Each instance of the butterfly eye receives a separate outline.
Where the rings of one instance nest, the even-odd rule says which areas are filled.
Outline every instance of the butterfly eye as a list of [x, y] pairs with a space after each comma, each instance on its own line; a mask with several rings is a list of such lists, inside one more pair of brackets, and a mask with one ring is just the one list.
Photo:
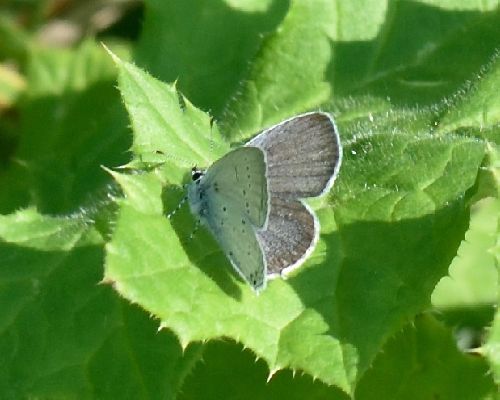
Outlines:
[[203, 171], [198, 169], [197, 167], [193, 167], [192, 170], [192, 181], [198, 181], [204, 174], [204, 172]]

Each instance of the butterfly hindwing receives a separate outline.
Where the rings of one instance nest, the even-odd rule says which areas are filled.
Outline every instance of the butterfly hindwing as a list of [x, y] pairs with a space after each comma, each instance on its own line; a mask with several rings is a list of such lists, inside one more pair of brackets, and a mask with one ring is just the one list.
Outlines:
[[276, 197], [271, 200], [271, 209], [267, 229], [258, 231], [258, 237], [265, 254], [268, 274], [282, 274], [287, 272], [300, 264], [307, 256], [317, 240], [318, 236], [318, 223], [312, 212], [307, 209], [305, 205], [298, 201], [283, 200]]

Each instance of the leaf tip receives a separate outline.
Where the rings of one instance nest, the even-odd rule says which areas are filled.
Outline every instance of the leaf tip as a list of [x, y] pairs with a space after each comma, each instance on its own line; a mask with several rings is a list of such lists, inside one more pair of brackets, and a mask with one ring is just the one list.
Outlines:
[[105, 276], [105, 277], [102, 278], [101, 281], [98, 282], [98, 285], [109, 285], [113, 286], [116, 282], [111, 278]]
[[158, 327], [157, 331], [158, 333], [162, 330], [166, 328], [167, 328], [167, 324], [165, 322], [161, 321]]
[[180, 343], [182, 350], [183, 354], [187, 348], [189, 344], [189, 340], [184, 338], [179, 338]]
[[113, 173], [114, 175], [114, 171], [113, 171], [109, 168], [103, 165], [100, 165], [100, 166], [103, 170], [107, 172], [113, 176], [114, 176]]
[[120, 179], [120, 173], [118, 172], [116, 172], [109, 168], [103, 165], [99, 166], [110, 175], [115, 181], [120, 182], [119, 177]]
[[272, 378], [280, 369], [279, 367], [278, 367], [271, 369], [266, 380], [267, 383], [269, 383]]
[[121, 61], [121, 59], [108, 48], [105, 43], [101, 41], [101, 45], [111, 57], [115, 64], [119, 64]]

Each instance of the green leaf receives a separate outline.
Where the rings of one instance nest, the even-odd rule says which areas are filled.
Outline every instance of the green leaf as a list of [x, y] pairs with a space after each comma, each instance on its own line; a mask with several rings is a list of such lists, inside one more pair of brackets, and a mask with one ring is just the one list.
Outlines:
[[230, 104], [223, 120], [224, 133], [233, 141], [240, 141], [248, 138], [262, 128], [300, 111], [315, 107], [327, 100], [331, 94], [330, 85], [325, 80], [325, 74], [332, 55], [329, 32], [331, 22], [337, 20], [334, 4], [329, 0], [313, 0], [308, 2], [292, 1], [290, 10], [275, 34], [267, 38], [260, 50], [253, 65], [247, 82], [241, 93]]
[[[336, 290], [337, 306], [343, 317], [338, 323], [343, 339], [357, 348], [360, 374], [365, 370], [384, 341], [406, 321], [429, 305], [429, 297], [435, 284], [446, 271], [467, 226], [466, 192], [472, 188], [484, 153], [484, 145], [475, 140], [452, 135], [445, 137], [433, 135], [419, 130], [419, 123], [415, 123], [413, 130], [404, 121], [406, 115], [393, 115], [394, 119], [387, 123], [387, 113], [375, 114], [367, 121], [364, 135], [355, 135], [355, 130], [363, 126], [363, 121], [352, 120], [341, 132], [353, 133], [353, 139], [345, 142], [345, 160], [334, 196], [335, 212], [344, 258]], [[395, 121], [402, 121], [402, 130]], [[413, 115], [412, 122], [419, 115]], [[387, 130], [387, 124], [393, 125]]]
[[5, 241], [9, 243], [15, 243], [20, 246], [44, 251], [70, 250], [79, 242], [89, 226], [89, 222], [79, 216], [68, 217], [66, 218], [42, 216], [33, 209], [27, 209], [7, 216], [0, 216], [0, 237]]
[[118, 298], [110, 287], [98, 285], [102, 275], [102, 242], [97, 234], [83, 221], [77, 218], [44, 217], [30, 209], [0, 218], [0, 352], [3, 358], [0, 367], [0, 398], [95, 398], [108, 399], [128, 397], [160, 399], [173, 398], [186, 373], [190, 371], [192, 363], [199, 358], [199, 346], [194, 346], [184, 353], [173, 335], [167, 332], [157, 333], [156, 323], [147, 317], [141, 310]]
[[[339, 384], [347, 388], [346, 378], [342, 376], [342, 350], [337, 339], [327, 336], [320, 337], [329, 329], [319, 312], [313, 309], [305, 310], [294, 289], [282, 281], [273, 281], [262, 295], [258, 297], [231, 273], [229, 264], [205, 231], [193, 242], [185, 243], [185, 252], [175, 231], [161, 215], [141, 213], [124, 203], [121, 209], [112, 242], [107, 245], [106, 271], [105, 280], [114, 282], [115, 288], [128, 299], [138, 303], [161, 319], [163, 325], [175, 331], [184, 347], [190, 342], [225, 336], [233, 337], [248, 346], [260, 357], [264, 358], [273, 369], [285, 367], [292, 361], [302, 368], [309, 367], [312, 375], [316, 366], [323, 380], [332, 379], [328, 366], [333, 361], [333, 370], [339, 374]], [[307, 360], [311, 351], [319, 351], [321, 347], [326, 354], [311, 363], [303, 366], [295, 358]], [[314, 260], [325, 258], [322, 249]], [[296, 354], [297, 350], [304, 354]]]
[[459, 352], [449, 331], [429, 315], [417, 317], [414, 325], [408, 325], [394, 337], [390, 339], [384, 348], [384, 352], [378, 356], [372, 367], [361, 381], [356, 391], [356, 399], [364, 400], [373, 399], [401, 399], [408, 400], [437, 398], [448, 399], [493, 399], [497, 389], [488, 375], [486, 363], [482, 359]]
[[345, 400], [350, 398], [336, 387], [328, 386], [318, 380], [314, 381], [307, 375], [285, 371], [278, 372], [268, 381], [268, 372], [265, 363], [261, 360], [257, 360], [250, 350], [242, 350], [241, 346], [228, 341], [214, 341], [207, 344], [203, 354], [203, 362], [198, 363], [184, 383], [179, 394], [179, 400], [198, 399], [202, 398], [207, 400], [211, 399], [236, 398], [242, 400], [265, 399], [309, 399], [313, 400], [320, 399]]
[[492, 250], [495, 246], [498, 239], [498, 216], [500, 212], [498, 202], [490, 198], [475, 204], [471, 211], [472, 215], [468, 231], [458, 250], [457, 255], [449, 267], [449, 276], [444, 277], [435, 288], [432, 297], [432, 302], [434, 306], [442, 310], [460, 307], [470, 307], [493, 306], [497, 303], [498, 293], [498, 272], [496, 268], [496, 260]]
[[[114, 283], [115, 288], [132, 301], [140, 304], [162, 320], [162, 325], [167, 326], [175, 331], [184, 345], [191, 341], [207, 339], [224, 335], [236, 337], [243, 342], [252, 343], [252, 347], [258, 355], [264, 358], [276, 369], [289, 363], [290, 347], [297, 346], [298, 333], [303, 322], [313, 328], [311, 338], [327, 329], [320, 314], [312, 310], [301, 316], [304, 310], [294, 291], [279, 281], [271, 283], [277, 288], [279, 297], [290, 300], [287, 312], [282, 316], [280, 310], [269, 306], [275, 301], [276, 291], [272, 298], [266, 292], [256, 301], [255, 294], [246, 287], [227, 274], [228, 263], [206, 233], [195, 242], [185, 243], [188, 254], [184, 252], [176, 233], [156, 207], [145, 210], [124, 199], [112, 242], [108, 244], [105, 280]], [[145, 74], [136, 78], [141, 72], [130, 65], [118, 63], [125, 72], [121, 74], [120, 89], [124, 85], [123, 96], [127, 104], [130, 92], [129, 80], [158, 84]], [[342, 362], [342, 354], [338, 342], [333, 338], [326, 337], [324, 342], [328, 347], [329, 359], [337, 359], [340, 366]], [[141, 194], [150, 197], [157, 191], [157, 184], [150, 180], [141, 180]], [[130, 193], [138, 185], [130, 185], [134, 175], [125, 181], [120, 179], [124, 192]], [[174, 113], [169, 124], [176, 123], [176, 118], [188, 119], [189, 115], [182, 115], [180, 110]], [[343, 372], [339, 370], [343, 387], [347, 385]], [[149, 130], [145, 119], [140, 129]], [[225, 314], [226, 323], [219, 322], [221, 314]], [[162, 96], [170, 98], [170, 93], [165, 89]], [[279, 335], [285, 343], [283, 347], [279, 346]], [[133, 121], [135, 108], [129, 107]], [[193, 320], [193, 310], [197, 310], [197, 318]], [[308, 358], [307, 350], [301, 357]], [[318, 360], [321, 366], [327, 360]], [[219, 268], [222, 263], [227, 269]], [[192, 138], [186, 137], [188, 143]], [[140, 108], [139, 115], [144, 112]]]
[[[393, 104], [405, 106], [419, 104], [433, 107], [446, 96], [451, 96], [488, 63], [495, 51], [500, 30], [495, 6], [489, 3], [469, 4], [466, 12], [460, 3], [437, 4], [440, 8], [417, 2], [376, 2], [367, 0], [356, 4], [318, 0], [307, 2], [291, 2], [290, 10], [277, 32], [267, 38], [257, 56], [244, 87], [226, 110], [223, 122], [224, 132], [232, 138], [239, 140], [247, 138], [262, 126], [267, 126], [300, 111], [320, 107], [331, 93], [336, 99], [354, 95], [368, 95], [390, 100]], [[468, 57], [462, 57], [466, 48]]]
[[[52, 217], [40, 214], [31, 208], [0, 216], [0, 291], [0, 397], [7, 399], [30, 398], [157, 398], [174, 398], [183, 379], [199, 356], [200, 346], [194, 345], [184, 352], [173, 333], [165, 331], [157, 334], [157, 324], [141, 310], [118, 297], [111, 287], [98, 284], [102, 279], [103, 251], [103, 237], [93, 226], [99, 227], [100, 208], [109, 206], [110, 199], [103, 202], [96, 194], [102, 184], [111, 179], [99, 164], [116, 165], [119, 159], [123, 160], [127, 142], [124, 115], [112, 80], [116, 73], [110, 58], [101, 47], [88, 42], [75, 51], [34, 50], [29, 64], [27, 94], [21, 113], [23, 128], [22, 140], [15, 156], [19, 167], [2, 170], [2, 209], [17, 209], [22, 204], [36, 204], [38, 209], [54, 211], [72, 211], [65, 215]], [[105, 225], [111, 225], [110, 215], [106, 215]], [[96, 113], [96, 104], [107, 105]]]
[[467, 232], [448, 270], [448, 276], [443, 277], [436, 286], [431, 298], [433, 306], [438, 310], [437, 317], [455, 330], [457, 341], [457, 345], [461, 350], [478, 352], [482, 341], [490, 327], [497, 307], [498, 289], [498, 272], [495, 265], [496, 261], [492, 251], [498, 238], [498, 216], [500, 211], [496, 200], [488, 198], [480, 201], [471, 207], [471, 221]]
[[[344, 141], [345, 159], [339, 181], [331, 198], [313, 202], [322, 224], [322, 239], [313, 255], [295, 276], [286, 281], [272, 281], [264, 293], [256, 297], [249, 287], [236, 279], [222, 253], [206, 231], [190, 242], [187, 227], [194, 223], [187, 211], [175, 215], [171, 224], [158, 206], [147, 207], [133, 199], [157, 197], [162, 180], [155, 171], [145, 178], [135, 175], [118, 179], [128, 197], [123, 200], [112, 241], [107, 246], [105, 279], [112, 282], [122, 295], [160, 318], [162, 325], [174, 331], [184, 346], [193, 341], [203, 341], [223, 336], [232, 338], [250, 348], [268, 363], [271, 373], [283, 368], [300, 369], [328, 384], [334, 384], [349, 393], [387, 339], [417, 312], [427, 307], [433, 287], [445, 272], [457, 249], [467, 225], [466, 193], [473, 187], [485, 152], [484, 142], [458, 135], [433, 135], [428, 131], [435, 114], [414, 112], [396, 113], [390, 119], [385, 110], [366, 121], [371, 125], [364, 135], [355, 135], [363, 121], [356, 117], [340, 118], [341, 132], [352, 139]], [[120, 88], [132, 120], [139, 118], [137, 140], [148, 137], [152, 150], [155, 137], [146, 134], [158, 130], [162, 122], [172, 145], [164, 138], [157, 139], [158, 147], [165, 153], [169, 146], [177, 146], [176, 155], [192, 150], [191, 142], [203, 143], [202, 130], [191, 130], [181, 141], [170, 126], [190, 125], [190, 118], [200, 119], [198, 110], [188, 114], [176, 103], [176, 93], [131, 65], [117, 60], [121, 72]], [[134, 82], [139, 82], [145, 93], [162, 93], [158, 104], [144, 103], [133, 88]], [[143, 118], [149, 112], [157, 114], [159, 107], [164, 107], [163, 118]]]
[[117, 57], [113, 56], [119, 68], [119, 86], [128, 111], [131, 117], [134, 134], [132, 149], [140, 162], [152, 160], [150, 156], [161, 153], [160, 159], [166, 159], [167, 163], [163, 169], [169, 182], [179, 184], [187, 168], [195, 166], [208, 166], [214, 161], [214, 157], [220, 156], [227, 151], [228, 146], [221, 138], [216, 126], [211, 126], [210, 117], [197, 109], [186, 99], [178, 94], [175, 87], [161, 82], [141, 70], [132, 64], [123, 62]]
[[480, 0], [473, 0], [465, 2], [459, 2], [452, 0], [420, 0], [419, 3], [425, 4], [437, 7], [446, 10], [473, 11], [491, 11], [497, 9], [498, 3], [494, 0], [488, 0], [484, 1]]
[[497, 385], [500, 384], [500, 314], [497, 307], [500, 305], [500, 216], [499, 218], [500, 202], [498, 198], [495, 201], [488, 204], [494, 212], [491, 215], [493, 224], [496, 224], [496, 235], [492, 233], [493, 244], [490, 240], [491, 246], [488, 251], [494, 258], [497, 270], [496, 284], [497, 286], [497, 294], [496, 313], [486, 341], [483, 347], [483, 351], [489, 362]]
[[494, 376], [495, 382], [498, 386], [500, 383], [500, 314], [497, 312], [490, 331], [488, 335], [488, 339], [484, 346], [484, 353], [488, 360], [492, 371]]
[[[465, 88], [456, 94], [451, 104], [448, 104], [448, 111], [441, 121], [439, 131], [452, 131], [460, 128], [479, 127], [479, 134], [491, 127], [497, 127], [500, 123], [500, 100], [498, 95], [496, 89], [500, 84], [500, 53], [497, 53], [490, 63], [484, 67], [479, 76]], [[500, 140], [497, 135], [496, 143], [499, 144]]]
[[[101, 165], [114, 166], [123, 164], [127, 160], [126, 151], [129, 146], [125, 116], [113, 81], [116, 75], [113, 63], [102, 47], [89, 41], [84, 43], [76, 50], [33, 49], [28, 64], [26, 97], [20, 110], [21, 126], [20, 143], [13, 157], [15, 161], [8, 173], [0, 177], [6, 184], [13, 183], [13, 190], [0, 193], [0, 202], [3, 212], [10, 212], [21, 207], [35, 205], [42, 211], [48, 213], [70, 213], [91, 200], [89, 194], [100, 190], [110, 179], [108, 174], [102, 170]], [[96, 104], [106, 105], [100, 111], [96, 111]]]
[[283, 0], [235, 1], [213, 0], [187, 0], [179, 2], [167, 2], [159, 0], [147, 0], [146, 5], [146, 14], [144, 28], [136, 50], [136, 59], [140, 66], [144, 67], [156, 77], [164, 81], [171, 82], [176, 81], [180, 90], [198, 106], [216, 116], [220, 116], [224, 106], [238, 88], [248, 69], [248, 65], [254, 57], [262, 40], [263, 35], [274, 30], [277, 24], [286, 11], [287, 1]]
[[[356, 41], [336, 41], [333, 50], [334, 58], [327, 74], [337, 97], [359, 94], [390, 98], [392, 103], [401, 106], [432, 106], [441, 101], [443, 97], [452, 95], [469, 80], [474, 78], [483, 66], [489, 62], [497, 47], [500, 28], [497, 9], [498, 5], [491, 1], [483, 2], [432, 1], [396, 2], [388, 2], [384, 20], [380, 24], [377, 34], [372, 40]], [[351, 14], [344, 14], [344, 21], [351, 21]]]

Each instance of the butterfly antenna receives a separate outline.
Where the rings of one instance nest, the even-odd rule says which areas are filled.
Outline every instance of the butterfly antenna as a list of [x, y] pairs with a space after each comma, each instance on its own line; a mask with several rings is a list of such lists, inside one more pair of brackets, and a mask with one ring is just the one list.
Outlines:
[[167, 218], [170, 219], [176, 214], [188, 199], [187, 195], [186, 197], [185, 195], [180, 201], [176, 208], [169, 213], [168, 215], [167, 213]]

